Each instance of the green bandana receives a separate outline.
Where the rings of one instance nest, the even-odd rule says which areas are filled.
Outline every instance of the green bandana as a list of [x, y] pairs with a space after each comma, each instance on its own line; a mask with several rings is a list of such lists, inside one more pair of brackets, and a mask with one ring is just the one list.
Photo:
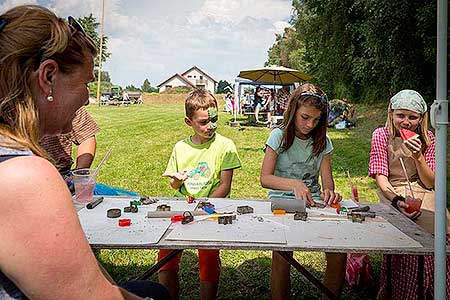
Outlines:
[[417, 92], [413, 90], [403, 90], [394, 95], [390, 100], [392, 110], [399, 109], [404, 109], [413, 111], [417, 113], [422, 114], [427, 111], [427, 105], [422, 96]]
[[216, 108], [208, 108], [208, 114], [210, 122], [208, 124], [209, 128], [212, 129], [216, 129], [218, 126], [217, 121], [218, 123], [218, 112]]

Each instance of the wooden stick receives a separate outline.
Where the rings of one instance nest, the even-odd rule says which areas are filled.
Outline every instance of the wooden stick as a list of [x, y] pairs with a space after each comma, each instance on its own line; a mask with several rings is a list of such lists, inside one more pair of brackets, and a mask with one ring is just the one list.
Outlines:
[[398, 196], [400, 195], [391, 188], [387, 186], [386, 187], [389, 191], [397, 196]]
[[112, 149], [111, 147], [105, 156], [97, 167], [89, 178], [86, 184], [84, 189], [79, 193], [76, 193], [75, 199], [77, 200], [79, 199], [79, 195], [83, 194], [89, 185], [90, 184], [93, 182], [98, 174], [101, 167], [106, 161], [109, 157], [111, 153]]
[[413, 198], [415, 198], [414, 193], [413, 191], [410, 183], [409, 180], [405, 166], [402, 158], [400, 156], [399, 158], [400, 162], [406, 179], [411, 192]]

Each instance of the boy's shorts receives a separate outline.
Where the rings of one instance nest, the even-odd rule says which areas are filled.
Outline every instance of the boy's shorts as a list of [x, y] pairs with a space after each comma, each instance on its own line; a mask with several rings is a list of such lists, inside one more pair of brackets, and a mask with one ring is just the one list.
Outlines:
[[[219, 253], [219, 250], [214, 250], [198, 249], [199, 265], [200, 277], [200, 281], [214, 282], [218, 282], [220, 274], [221, 264]], [[174, 270], [179, 271], [179, 265], [182, 253], [181, 253], [174, 257], [162, 267], [160, 268], [158, 272], [166, 270]], [[170, 253], [173, 250], [167, 249], [160, 249], [158, 256], [158, 261], [159, 261]]]

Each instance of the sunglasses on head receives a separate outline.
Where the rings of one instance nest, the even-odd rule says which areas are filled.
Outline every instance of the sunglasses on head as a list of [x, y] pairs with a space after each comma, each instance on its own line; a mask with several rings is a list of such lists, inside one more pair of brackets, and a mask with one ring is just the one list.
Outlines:
[[310, 96], [318, 98], [324, 103], [328, 103], [328, 100], [326, 94], [322, 95], [316, 94], [317, 93], [313, 93], [303, 92], [305, 93], [301, 93], [300, 96]]
[[83, 33], [81, 34], [86, 35], [86, 33], [84, 29], [80, 23], [74, 18], [72, 16], [68, 16], [68, 22], [71, 32], [71, 34], [72, 36], [78, 32]]

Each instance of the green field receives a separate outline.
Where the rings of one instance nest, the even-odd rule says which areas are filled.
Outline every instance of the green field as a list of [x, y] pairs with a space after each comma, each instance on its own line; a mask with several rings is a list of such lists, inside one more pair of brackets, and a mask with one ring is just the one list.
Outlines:
[[[184, 107], [182, 103], [146, 103], [144, 105], [123, 107], [99, 107], [93, 104], [87, 108], [102, 129], [97, 137], [98, 147], [94, 167], [98, 164], [109, 148], [113, 148], [112, 155], [100, 172], [99, 181], [114, 186], [153, 196], [172, 196], [174, 191], [169, 188], [168, 179], [161, 177], [175, 142], [191, 134], [190, 130], [184, 123]], [[334, 174], [337, 190], [345, 199], [350, 198], [351, 193], [345, 172], [349, 169], [353, 182], [357, 185], [362, 202], [376, 202], [375, 181], [367, 176], [367, 170], [372, 129], [385, 124], [385, 103], [377, 105], [357, 105], [357, 128], [342, 130], [330, 129], [328, 133], [333, 142], [335, 150], [332, 159]], [[270, 276], [271, 252], [263, 251], [221, 251], [222, 265], [222, 272], [219, 290], [219, 299], [270, 299]], [[218, 132], [234, 140], [244, 166], [235, 172], [233, 180], [231, 198], [266, 198], [267, 191], [260, 186], [259, 175], [263, 154], [263, 146], [270, 132], [268, 128], [247, 127], [235, 128], [229, 127], [226, 123], [232, 119], [231, 115], [220, 113]], [[98, 258], [117, 281], [127, 280], [137, 276], [156, 262], [157, 251], [133, 250], [102, 250], [97, 252]], [[195, 250], [185, 251], [181, 265], [181, 299], [199, 299], [198, 267]], [[375, 269], [375, 276], [372, 288], [363, 288], [352, 290], [346, 287], [342, 299], [375, 299], [378, 286], [381, 255], [370, 255]], [[291, 271], [293, 299], [320, 299], [320, 293], [296, 271]], [[322, 278], [325, 266], [323, 253], [297, 252], [295, 257], [318, 278]]]

